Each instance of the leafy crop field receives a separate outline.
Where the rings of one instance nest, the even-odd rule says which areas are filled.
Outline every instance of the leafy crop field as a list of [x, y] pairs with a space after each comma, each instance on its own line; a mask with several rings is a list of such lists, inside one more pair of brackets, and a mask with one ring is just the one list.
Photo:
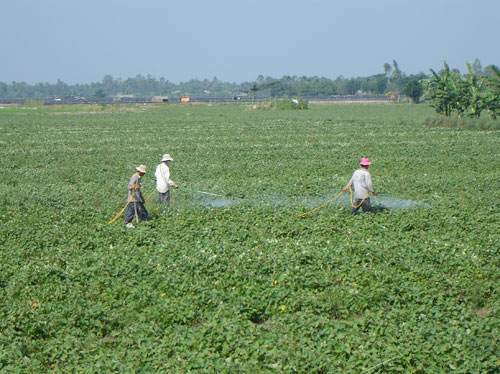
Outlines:
[[[244, 106], [145, 106], [93, 111], [61, 109], [56, 111], [0, 109], [0, 145], [3, 180], [0, 186], [0, 372], [5, 373], [387, 373], [497, 373], [500, 369], [500, 248], [499, 132], [425, 127], [422, 123], [434, 110], [424, 105], [352, 105], [318, 105], [302, 111], [254, 110]], [[223, 199], [184, 190], [173, 191], [173, 206], [164, 211], [151, 198], [150, 214], [160, 216], [127, 230], [121, 220], [107, 224], [123, 208], [127, 182], [137, 164], [148, 165], [142, 188], [147, 196], [154, 188], [154, 170], [164, 152], [173, 155], [172, 180], [188, 189], [224, 195]], [[364, 155], [372, 160], [371, 172], [375, 189], [390, 199], [419, 203], [410, 209], [376, 208], [374, 213], [352, 216], [347, 205], [334, 202], [311, 214], [296, 218], [339, 193]]]

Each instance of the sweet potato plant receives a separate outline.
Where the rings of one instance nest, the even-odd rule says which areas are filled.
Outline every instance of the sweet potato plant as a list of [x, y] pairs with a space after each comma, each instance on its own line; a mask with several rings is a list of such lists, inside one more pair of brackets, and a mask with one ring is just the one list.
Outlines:
[[[0, 187], [0, 372], [4, 373], [336, 373], [340, 372], [395, 373], [496, 373], [500, 368], [500, 233], [500, 193], [498, 187], [498, 132], [425, 127], [422, 123], [434, 110], [426, 105], [352, 105], [312, 105], [305, 111], [266, 110], [236, 105], [206, 106], [175, 105], [107, 108], [100, 111], [57, 111], [0, 109], [2, 183]], [[172, 207], [159, 207], [154, 194], [147, 206], [153, 219], [126, 230], [122, 220], [107, 224], [123, 208], [128, 180], [139, 163], [149, 167], [142, 184], [145, 196], [154, 190], [154, 169], [164, 153], [172, 154], [171, 178], [182, 187], [224, 195], [228, 204], [190, 191], [174, 190]], [[374, 209], [374, 213], [352, 216], [348, 207], [334, 203], [301, 218], [296, 217], [334, 196], [348, 181], [362, 156], [371, 158], [374, 189], [387, 195], [422, 202], [429, 206], [406, 209]]]

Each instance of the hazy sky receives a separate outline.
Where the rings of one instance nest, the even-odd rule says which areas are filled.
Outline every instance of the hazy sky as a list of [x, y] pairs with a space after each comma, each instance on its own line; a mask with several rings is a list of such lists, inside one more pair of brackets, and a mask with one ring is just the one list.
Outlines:
[[217, 79], [228, 82], [254, 81], [258, 75], [280, 78], [285, 75], [295, 76], [346, 77], [364, 77], [384, 72], [383, 65], [396, 60], [401, 70], [409, 74], [441, 69], [444, 61], [463, 72], [467, 69], [464, 62], [479, 59], [484, 67], [491, 64], [500, 66], [500, 0], [342, 0], [232, 0], [3, 0], [0, 9], [0, 82], [24, 81], [31, 84], [39, 82], [55, 83], [59, 79], [68, 84], [98, 82], [106, 75], [124, 79], [141, 74], [165, 79], [177, 83], [193, 79]]

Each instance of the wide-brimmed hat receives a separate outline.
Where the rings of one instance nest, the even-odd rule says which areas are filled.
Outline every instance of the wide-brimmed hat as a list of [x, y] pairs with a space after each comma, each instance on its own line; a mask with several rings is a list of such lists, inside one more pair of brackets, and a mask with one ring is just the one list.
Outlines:
[[366, 166], [371, 165], [371, 163], [369, 159], [370, 158], [367, 158], [363, 157], [360, 163], [361, 166]]
[[168, 154], [164, 154], [162, 160], [160, 161], [164, 162], [169, 161], [173, 161], [173, 158]]
[[146, 173], [146, 166], [144, 165], [140, 165], [136, 167], [136, 170], [142, 173]]

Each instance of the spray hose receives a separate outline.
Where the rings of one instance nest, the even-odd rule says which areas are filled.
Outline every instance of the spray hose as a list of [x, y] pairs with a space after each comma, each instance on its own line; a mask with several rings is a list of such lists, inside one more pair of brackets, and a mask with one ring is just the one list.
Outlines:
[[132, 200], [132, 199], [134, 195], [132, 194], [131, 196], [124, 207], [113, 219], [108, 222], [108, 224], [112, 224], [113, 223], [121, 216], [128, 206]]
[[[108, 222], [108, 224], [111, 224], [115, 222], [123, 213], [131, 202], [135, 194], [135, 191], [137, 187], [138, 179], [136, 179], [136, 183], [133, 186], [131, 193], [131, 195], [126, 204], [123, 208], [113, 219]], [[138, 220], [137, 209], [134, 205], [135, 215]], [[152, 195], [152, 193], [151, 193], [145, 201], [148, 201], [149, 199]], [[121, 200], [120, 204], [121, 206], [121, 203], [127, 198], [125, 198]]]
[[[340, 197], [344, 193], [343, 189], [335, 196], [324, 203], [307, 212], [297, 215], [296, 218], [299, 218], [310, 214], [320, 209], [334, 201]], [[358, 209], [369, 196], [369, 193], [365, 195], [358, 205], [354, 205], [353, 200], [353, 192], [351, 187], [349, 187], [350, 193], [350, 204], [354, 209]], [[108, 225], [116, 221], [123, 213], [132, 200], [134, 195], [135, 187], [134, 188], [130, 198], [124, 207], [113, 219], [108, 222]], [[191, 192], [221, 197], [225, 197], [225, 196], [207, 192], [190, 189], [181, 187], [180, 190]], [[153, 190], [148, 196], [145, 200], [147, 203], [156, 190]], [[153, 210], [157, 216], [161, 218], [161, 216], [154, 207], [150, 205]]]
[[[318, 210], [332, 202], [339, 198], [343, 193], [344, 191], [342, 190], [334, 197], [317, 207], [309, 211], [296, 216], [296, 218], [299, 218], [314, 212]], [[368, 197], [369, 193], [364, 197], [358, 205], [354, 205], [353, 200], [353, 192], [351, 187], [349, 187], [350, 193], [350, 202], [351, 206], [355, 209], [358, 209]]]
[[[114, 223], [120, 216], [121, 216], [132, 200], [135, 194], [135, 189], [136, 191], [137, 184], [134, 184], [131, 193], [130, 197], [127, 202], [123, 209], [111, 220], [107, 223], [110, 224]], [[123, 200], [122, 201], [123, 203]]]
[[[135, 187], [134, 187], [130, 198], [127, 202], [125, 206], [123, 208], [113, 219], [108, 222], [108, 224], [111, 224], [115, 222], [123, 213], [131, 202], [135, 192]], [[153, 190], [148, 196], [145, 200], [145, 203], [148, 203], [150, 199], [156, 191], [157, 190]], [[156, 215], [160, 218], [162, 218], [159, 212], [151, 205], [150, 206]], [[137, 211], [136, 213], [136, 219], [137, 217]]]

